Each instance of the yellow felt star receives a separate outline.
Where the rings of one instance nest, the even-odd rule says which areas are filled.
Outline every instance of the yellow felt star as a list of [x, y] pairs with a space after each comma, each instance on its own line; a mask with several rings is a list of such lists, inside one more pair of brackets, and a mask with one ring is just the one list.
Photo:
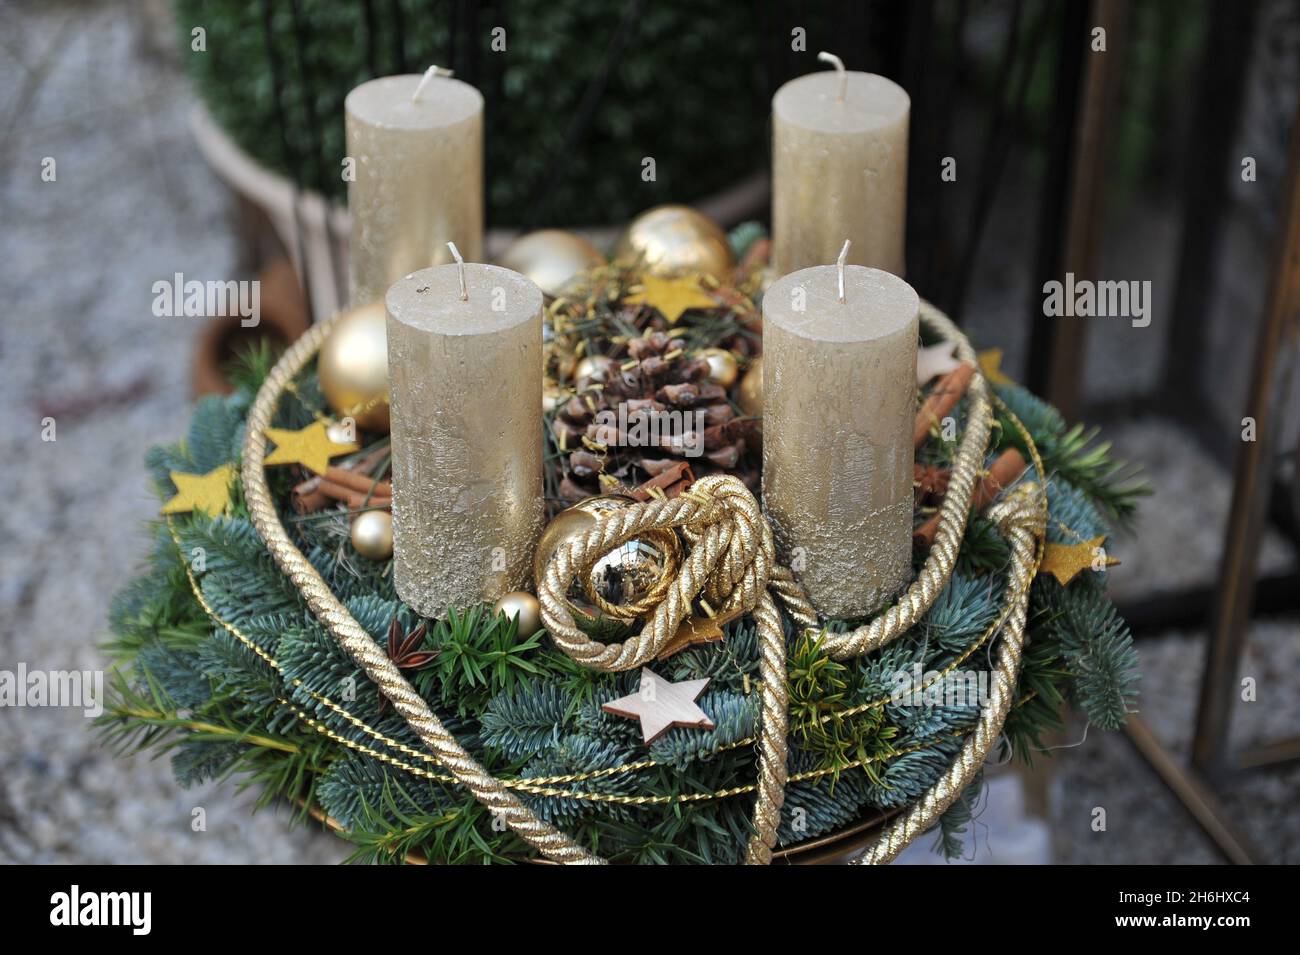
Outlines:
[[1040, 573], [1050, 573], [1063, 585], [1067, 585], [1080, 573], [1085, 570], [1098, 570], [1119, 564], [1119, 560], [1108, 555], [1102, 545], [1106, 537], [1100, 536], [1091, 540], [1071, 545], [1047, 543], [1039, 570]]
[[715, 308], [719, 303], [701, 289], [695, 277], [668, 278], [646, 275], [641, 280], [642, 290], [624, 298], [626, 303], [650, 305], [661, 312], [670, 325], [675, 324], [686, 310], [698, 308]]
[[298, 430], [267, 428], [267, 436], [276, 443], [276, 449], [264, 459], [266, 465], [299, 463], [318, 474], [326, 472], [332, 457], [359, 450], [359, 444], [335, 442], [328, 434], [328, 423], [322, 420]]
[[164, 504], [161, 513], [165, 515], [197, 511], [201, 511], [213, 516], [223, 513], [229, 505], [230, 490], [236, 471], [234, 464], [226, 463], [202, 475], [173, 471], [169, 475], [179, 492]]
[[1000, 367], [1004, 351], [1000, 348], [991, 348], [978, 352], [977, 357], [980, 370], [990, 383], [996, 385], [1009, 385], [1014, 383], [1013, 379], [1002, 372]]

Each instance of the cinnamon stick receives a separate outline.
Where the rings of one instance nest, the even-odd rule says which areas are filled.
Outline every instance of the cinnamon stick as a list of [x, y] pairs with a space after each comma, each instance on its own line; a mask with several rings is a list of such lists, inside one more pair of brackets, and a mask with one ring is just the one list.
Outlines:
[[345, 502], [349, 508], [355, 509], [368, 506], [387, 506], [391, 504], [391, 496], [369, 495], [322, 478], [317, 489], [333, 500]]
[[324, 475], [314, 475], [296, 485], [292, 493], [292, 503], [296, 512], [302, 514], [313, 513], [325, 507], [332, 501], [348, 501], [350, 507], [359, 506], [350, 502], [362, 499], [370, 492], [370, 503], [386, 504], [391, 497], [391, 483], [387, 481], [376, 481], [366, 473], [371, 469], [388, 453], [386, 449], [379, 449], [353, 463], [350, 467], [330, 466]]
[[964, 361], [960, 366], [942, 377], [924, 401], [915, 421], [914, 436], [914, 447], [920, 448], [930, 433], [931, 427], [949, 414], [957, 405], [968, 388], [974, 373], [974, 366]]
[[688, 463], [679, 460], [641, 484], [628, 495], [639, 501], [645, 501], [651, 497], [650, 490], [654, 488], [662, 489], [667, 497], [674, 498], [678, 496], [695, 481], [695, 477]]
[[323, 476], [325, 480], [363, 494], [369, 493], [373, 496], [391, 497], [392, 491], [390, 482], [386, 480], [377, 481], [365, 474], [339, 466], [330, 466]]
[[[972, 507], [978, 511], [982, 510], [995, 500], [1001, 491], [1020, 477], [1028, 466], [1019, 451], [1015, 449], [1008, 449], [998, 456], [987, 474], [976, 487], [972, 496]], [[927, 547], [932, 544], [940, 523], [940, 513], [936, 512], [914, 532], [914, 541]]]

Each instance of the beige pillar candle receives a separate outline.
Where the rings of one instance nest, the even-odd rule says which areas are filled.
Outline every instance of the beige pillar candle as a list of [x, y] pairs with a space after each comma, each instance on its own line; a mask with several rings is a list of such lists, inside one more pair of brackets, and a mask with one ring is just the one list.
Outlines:
[[354, 306], [382, 300], [392, 282], [420, 268], [451, 262], [445, 243], [454, 242], [471, 262], [482, 258], [483, 208], [483, 98], [475, 88], [431, 67], [424, 75], [400, 75], [374, 79], [351, 90], [345, 101], [346, 143], [355, 178], [349, 183], [351, 299]]
[[777, 275], [834, 261], [846, 236], [853, 243], [849, 263], [881, 269], [903, 276], [904, 262], [908, 128], [911, 101], [903, 89], [883, 76], [840, 69], [801, 76], [784, 84], [773, 97], [773, 190], [772, 194], [773, 266]]
[[763, 505], [773, 526], [779, 558], [793, 568], [821, 614], [839, 618], [864, 616], [880, 609], [908, 580], [911, 566], [913, 451], [919, 299], [907, 282], [885, 271], [850, 265], [843, 269], [843, 302], [839, 299], [841, 271], [834, 266], [809, 267], [776, 280], [763, 297], [764, 349]]
[[533, 553], [544, 522], [541, 418], [542, 372], [542, 294], [536, 285], [518, 273], [492, 265], [468, 264], [427, 268], [401, 278], [388, 291], [386, 298], [390, 391], [395, 586], [400, 598], [425, 616], [434, 617], [526, 587], [531, 578]]

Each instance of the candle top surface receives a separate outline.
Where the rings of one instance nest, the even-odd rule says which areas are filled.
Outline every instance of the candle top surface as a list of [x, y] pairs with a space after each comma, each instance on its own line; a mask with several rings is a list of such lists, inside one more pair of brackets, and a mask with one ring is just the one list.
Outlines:
[[847, 89], [843, 100], [838, 99], [841, 86], [841, 75], [837, 69], [803, 75], [785, 83], [773, 97], [773, 113], [788, 124], [820, 132], [861, 132], [892, 125], [906, 118], [910, 110], [910, 98], [903, 88], [883, 76], [857, 71], [846, 71]]
[[482, 112], [484, 99], [475, 87], [454, 78], [442, 76], [434, 76], [415, 102], [411, 100], [423, 77], [418, 73], [375, 78], [352, 89], [345, 99], [345, 112], [360, 121], [374, 126], [407, 129], [427, 129], [456, 124]]
[[862, 266], [847, 265], [844, 271], [845, 302], [839, 302], [838, 268], [832, 264], [798, 270], [774, 282], [765, 293], [763, 299], [763, 322], [810, 340], [834, 342], [857, 342], [889, 337], [918, 322], [919, 296], [909, 284], [892, 273]]
[[468, 299], [462, 301], [458, 265], [451, 264], [422, 269], [397, 280], [388, 290], [385, 301], [390, 318], [407, 326], [448, 336], [484, 334], [513, 327], [538, 317], [542, 308], [542, 293], [535, 283], [518, 273], [499, 266], [476, 263], [465, 263], [465, 280]]

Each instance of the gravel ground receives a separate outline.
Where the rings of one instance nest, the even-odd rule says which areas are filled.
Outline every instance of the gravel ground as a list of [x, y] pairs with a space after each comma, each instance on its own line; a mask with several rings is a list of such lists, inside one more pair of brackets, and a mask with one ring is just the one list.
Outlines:
[[[175, 69], [153, 53], [137, 7], [120, 1], [91, 7], [57, 2], [0, 6], [0, 157], [13, 173], [0, 180], [0, 295], [8, 303], [0, 330], [0, 400], [11, 412], [11, 426], [0, 430], [0, 456], [14, 504], [0, 512], [0, 668], [93, 669], [102, 666], [106, 598], [130, 578], [157, 505], [145, 486], [142, 459], [149, 444], [179, 434], [189, 418], [190, 354], [202, 320], [153, 318], [151, 284], [176, 272], [202, 279], [236, 274], [228, 198], [198, 157], [185, 126], [191, 99]], [[80, 711], [52, 708], [0, 710], [0, 860], [38, 862], [334, 862], [348, 854], [344, 844], [311, 828], [289, 828], [284, 810], [249, 813], [252, 798], [229, 784], [184, 791], [175, 786], [165, 760], [114, 757], [99, 746]], [[1092, 734], [1085, 745], [1059, 750], [1047, 764], [1049, 798], [1044, 811], [1012, 772], [996, 777], [978, 831], [976, 862], [1212, 862], [1215, 855], [1122, 737]], [[1228, 493], [1229, 479], [1177, 432], [1155, 419], [1126, 424], [1112, 434], [1121, 450], [1145, 464], [1162, 493], [1149, 508], [1140, 539], [1123, 543], [1114, 580], [1129, 593], [1211, 579]], [[1234, 740], [1251, 743], [1293, 734], [1300, 723], [1300, 646], [1295, 619], [1258, 623], [1244, 670], [1259, 679], [1259, 700], [1235, 713]], [[1144, 642], [1144, 717], [1179, 753], [1187, 745], [1203, 635], [1179, 632]], [[1277, 861], [1300, 861], [1300, 770], [1255, 773], [1232, 781], [1224, 798], [1250, 835]], [[1092, 833], [1088, 824], [1095, 806], [1108, 809], [1108, 832]], [[1280, 566], [1287, 556], [1276, 538], [1266, 548], [1265, 566]], [[41, 182], [41, 162], [47, 155], [57, 161], [57, 182]], [[57, 441], [41, 441], [41, 418], [57, 420]], [[206, 810], [207, 832], [190, 831], [194, 808]], [[934, 861], [921, 845], [906, 861]], [[1077, 726], [1061, 742], [1073, 742], [1083, 734]], [[981, 291], [979, 312], [992, 307]]]

